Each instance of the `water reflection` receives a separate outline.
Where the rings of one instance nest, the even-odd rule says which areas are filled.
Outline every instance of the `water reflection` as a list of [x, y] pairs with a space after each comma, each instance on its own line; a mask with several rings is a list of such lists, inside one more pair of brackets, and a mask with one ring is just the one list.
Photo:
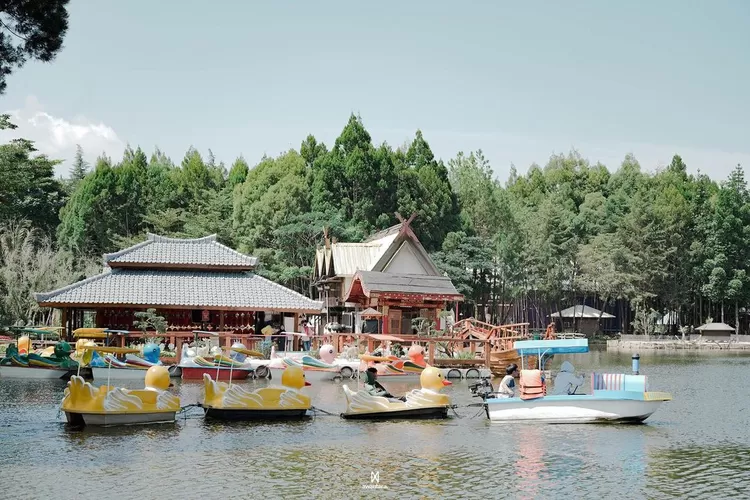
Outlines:
[[536, 426], [522, 425], [517, 428], [516, 436], [517, 450], [517, 457], [514, 463], [511, 457], [507, 457], [509, 463], [503, 466], [503, 469], [512, 469], [511, 463], [514, 465], [514, 472], [518, 480], [516, 484], [519, 489], [519, 496], [522, 498], [535, 498], [539, 492], [539, 488], [541, 475], [547, 471], [543, 461], [544, 453], [544, 444]]

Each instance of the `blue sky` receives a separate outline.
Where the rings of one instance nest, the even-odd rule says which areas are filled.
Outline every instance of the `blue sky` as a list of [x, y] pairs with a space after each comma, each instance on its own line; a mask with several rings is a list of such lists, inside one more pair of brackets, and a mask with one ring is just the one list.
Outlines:
[[157, 145], [178, 163], [190, 145], [229, 164], [241, 153], [253, 165], [265, 154], [274, 155], [299, 144], [309, 132], [331, 145], [352, 112], [360, 114], [376, 143], [403, 144], [420, 128], [437, 156], [447, 160], [460, 151], [483, 149], [499, 178], [506, 179], [511, 163], [524, 173], [533, 161], [544, 165], [551, 154], [576, 149], [585, 157], [616, 169], [626, 153], [633, 152], [646, 170], [666, 165], [674, 153], [680, 153], [693, 173], [698, 169], [721, 180], [738, 162], [750, 167], [750, 1], [676, 1], [462, 2], [422, 1], [398, 2], [225, 2], [169, 1], [72, 0], [70, 7], [70, 27], [63, 50], [51, 65], [32, 61], [11, 76], [0, 109], [15, 113], [20, 135], [36, 140], [41, 151], [67, 161], [59, 170], [65, 173], [78, 142], [91, 160], [104, 150], [117, 161], [126, 142], [150, 152]]

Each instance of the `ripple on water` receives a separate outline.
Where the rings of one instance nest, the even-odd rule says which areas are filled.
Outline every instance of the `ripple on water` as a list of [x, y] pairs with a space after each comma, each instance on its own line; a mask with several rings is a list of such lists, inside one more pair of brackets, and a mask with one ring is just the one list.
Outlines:
[[[190, 417], [168, 425], [106, 429], [70, 430], [57, 415], [64, 384], [47, 381], [0, 381], [0, 478], [6, 491], [21, 478], [33, 478], [32, 485], [13, 489], [12, 498], [39, 498], [39, 492], [55, 491], [61, 497], [98, 498], [108, 495], [120, 498], [243, 498], [254, 497], [309, 498], [495, 498], [501, 495], [511, 498], [708, 498], [749, 497], [750, 471], [750, 402], [735, 395], [743, 394], [747, 357], [665, 358], [643, 357], [642, 366], [655, 389], [672, 390], [676, 400], [664, 405], [645, 426], [504, 425], [490, 424], [476, 408], [459, 408], [460, 417], [445, 421], [358, 423], [324, 415], [299, 423], [224, 423], [205, 421], [198, 410], [191, 410]], [[319, 383], [309, 389], [316, 406], [336, 414], [344, 409], [341, 383]], [[628, 370], [629, 356], [596, 353], [595, 361], [608, 369]], [[184, 404], [196, 403], [201, 384], [177, 382], [175, 389]], [[458, 405], [474, 404], [465, 381], [446, 389]], [[395, 392], [404, 392], [414, 385], [385, 382]], [[579, 371], [591, 371], [582, 357], [574, 360]], [[714, 419], [715, 408], [732, 408]], [[267, 384], [263, 381], [249, 381], [249, 388]], [[722, 387], [722, 391], [706, 391], [711, 386]]]

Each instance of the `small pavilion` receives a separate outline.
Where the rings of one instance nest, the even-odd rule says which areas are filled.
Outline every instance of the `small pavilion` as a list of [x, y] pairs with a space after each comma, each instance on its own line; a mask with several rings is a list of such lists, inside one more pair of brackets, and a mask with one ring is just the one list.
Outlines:
[[405, 334], [412, 333], [411, 323], [403, 323], [404, 311], [413, 311], [412, 317], [421, 317], [431, 321], [437, 321], [438, 311], [445, 309], [448, 302], [463, 300], [463, 296], [457, 292], [449, 277], [412, 274], [394, 274], [385, 272], [357, 271], [346, 295], [345, 301], [358, 304], [369, 309], [381, 308], [383, 317], [389, 318], [382, 325], [382, 334]]
[[702, 337], [707, 339], [728, 341], [731, 339], [731, 335], [735, 333], [735, 328], [732, 327], [724, 323], [709, 323], [698, 327], [696, 329]]
[[594, 334], [599, 331], [600, 325], [600, 320], [615, 319], [614, 315], [604, 312], [592, 307], [584, 305], [576, 305], [550, 315], [551, 319], [560, 319], [563, 332], [570, 332], [574, 331], [588, 336]]
[[257, 258], [240, 253], [218, 242], [215, 235], [194, 239], [168, 238], [148, 233], [146, 241], [103, 256], [104, 266], [102, 273], [53, 291], [34, 294], [39, 306], [59, 309], [67, 340], [72, 340], [72, 332], [84, 326], [84, 315], [93, 313], [93, 323], [95, 327], [121, 331], [123, 344], [127, 338], [139, 338], [144, 333], [134, 328], [135, 313], [152, 308], [167, 321], [166, 341], [170, 340], [179, 348], [184, 340], [193, 339], [195, 331], [214, 332], [228, 344], [235, 340], [248, 341], [267, 324], [283, 325], [287, 332], [298, 332], [301, 315], [320, 314], [322, 304], [256, 274]]

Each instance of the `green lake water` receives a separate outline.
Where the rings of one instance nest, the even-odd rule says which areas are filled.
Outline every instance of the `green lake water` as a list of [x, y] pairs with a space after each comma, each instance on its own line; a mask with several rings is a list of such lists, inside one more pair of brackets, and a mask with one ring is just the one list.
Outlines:
[[[470, 396], [467, 381], [457, 381], [446, 390], [459, 406], [456, 417], [442, 421], [358, 422], [322, 414], [302, 423], [222, 423], [205, 421], [198, 409], [192, 408], [174, 424], [94, 430], [70, 430], [58, 410], [65, 382], [0, 379], [0, 498], [109, 498], [128, 499], [255, 498], [622, 498], [750, 498], [750, 411], [749, 384], [750, 356], [688, 353], [641, 354], [641, 372], [649, 377], [650, 390], [671, 391], [675, 400], [665, 403], [644, 425], [577, 425], [491, 424], [480, 409], [466, 406], [479, 400]], [[630, 372], [630, 354], [599, 352], [565, 357], [580, 371]], [[341, 382], [321, 382], [307, 389], [316, 407], [338, 415], [345, 408]], [[200, 383], [174, 381], [183, 405], [198, 402]], [[401, 393], [417, 385], [384, 382], [393, 393]], [[555, 371], [563, 359], [555, 359], [550, 367]], [[240, 382], [260, 387], [267, 381]]]

